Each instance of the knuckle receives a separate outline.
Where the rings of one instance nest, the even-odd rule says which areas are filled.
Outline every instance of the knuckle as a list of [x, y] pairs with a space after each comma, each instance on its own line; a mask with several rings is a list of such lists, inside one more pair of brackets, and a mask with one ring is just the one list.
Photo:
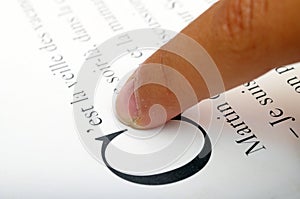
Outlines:
[[239, 36], [240, 33], [248, 33], [249, 30], [250, 32], [253, 13], [252, 6], [253, 0], [230, 0], [229, 2], [228, 0], [228, 5], [225, 5], [225, 22], [224, 26], [225, 30], [227, 30], [230, 35], [235, 36]]
[[218, 21], [218, 32], [220, 32], [226, 40], [225, 42], [229, 42], [231, 47], [233, 51], [238, 51], [249, 50], [249, 48], [254, 48], [255, 41], [257, 38], [257, 34], [255, 34], [256, 24], [258, 20], [262, 20], [256, 16], [263, 16], [263, 12], [267, 12], [266, 11], [267, 0], [226, 0], [221, 3], [219, 12], [216, 18]]

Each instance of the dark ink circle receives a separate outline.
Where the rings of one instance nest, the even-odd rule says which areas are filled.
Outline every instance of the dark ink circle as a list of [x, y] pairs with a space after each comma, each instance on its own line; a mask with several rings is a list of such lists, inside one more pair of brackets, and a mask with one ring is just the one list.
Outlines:
[[121, 172], [113, 168], [108, 162], [105, 155], [106, 149], [111, 141], [118, 136], [123, 133], [127, 131], [127, 129], [120, 131], [104, 136], [94, 139], [102, 142], [101, 151], [101, 155], [104, 162], [108, 169], [116, 175], [125, 180], [135, 183], [146, 185], [161, 185], [178, 182], [192, 176], [202, 170], [208, 162], [211, 156], [212, 151], [212, 147], [210, 139], [206, 132], [200, 125], [193, 121], [180, 115], [171, 120], [186, 122], [197, 127], [204, 137], [204, 144], [202, 149], [191, 161], [184, 165], [180, 167], [163, 173], [148, 175], [138, 176], [140, 175], [132, 175]]

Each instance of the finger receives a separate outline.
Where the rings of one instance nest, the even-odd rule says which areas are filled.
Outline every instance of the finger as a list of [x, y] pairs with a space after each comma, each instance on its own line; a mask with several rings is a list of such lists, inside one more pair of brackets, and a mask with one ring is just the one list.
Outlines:
[[[200, 16], [181, 32], [194, 40], [199, 44], [203, 46], [214, 61], [214, 63], [207, 63], [206, 69], [215, 63], [221, 75], [225, 86], [225, 91], [253, 79], [275, 67], [295, 62], [300, 60], [300, 23], [298, 23], [300, 16], [298, 9], [300, 5], [300, 1], [294, 0], [281, 1], [277, 0], [221, 0]], [[187, 108], [202, 100], [222, 91], [219, 87], [210, 93], [211, 83], [207, 83], [202, 71], [201, 64], [192, 64], [183, 57], [168, 50], [170, 46], [187, 51], [197, 60], [199, 55], [187, 46], [181, 45], [182, 40], [177, 36], [146, 60], [133, 75], [117, 97], [116, 108], [119, 119], [125, 123], [136, 128], [152, 128], [161, 125]], [[201, 54], [201, 59], [210, 59]]]

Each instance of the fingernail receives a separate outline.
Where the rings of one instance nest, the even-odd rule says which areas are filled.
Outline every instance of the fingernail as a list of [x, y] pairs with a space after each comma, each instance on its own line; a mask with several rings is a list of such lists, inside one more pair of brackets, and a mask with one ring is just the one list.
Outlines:
[[134, 79], [132, 78], [124, 85], [117, 97], [116, 102], [116, 110], [117, 118], [123, 123], [130, 126], [135, 126], [134, 122], [135, 120], [138, 116], [138, 112], [134, 90]]

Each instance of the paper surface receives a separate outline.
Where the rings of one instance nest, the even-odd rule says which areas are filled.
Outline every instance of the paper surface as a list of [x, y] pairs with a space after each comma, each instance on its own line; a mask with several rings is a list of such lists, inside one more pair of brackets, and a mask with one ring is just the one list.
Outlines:
[[[0, 17], [2, 27], [0, 37], [1, 44], [0, 103], [0, 198], [203, 198], [300, 198], [300, 127], [299, 123], [300, 117], [299, 101], [300, 97], [300, 69], [299, 64], [281, 67], [266, 74], [253, 82], [247, 83], [213, 99], [205, 100], [182, 115], [197, 123], [208, 136], [211, 143], [211, 153], [206, 164], [198, 171], [189, 177], [162, 185], [154, 185], [134, 183], [115, 174], [101, 160], [102, 141], [92, 127], [97, 126], [105, 136], [126, 128], [113, 116], [113, 100], [114, 90], [124, 76], [154, 52], [155, 48], [133, 50], [124, 55], [116, 57], [113, 63], [106, 64], [100, 61], [98, 65], [102, 75], [94, 95], [95, 104], [86, 104], [85, 96], [76, 92], [80, 70], [89, 59], [101, 58], [103, 53], [94, 50], [104, 42], [127, 31], [143, 28], [162, 28], [174, 31], [179, 31], [211, 5], [214, 1], [176, 1], [170, 0], [158, 1], [132, 0], [124, 1], [110, 0], [68, 1], [64, 0], [42, 1], [16, 0], [2, 3]], [[105, 149], [109, 165], [120, 172], [138, 176], [164, 173], [184, 166], [200, 152], [207, 142], [201, 131], [189, 122], [173, 121], [163, 128], [145, 132], [130, 130], [114, 139]], [[78, 118], [85, 117], [83, 128], [78, 127], [77, 112], [82, 110]], [[123, 37], [121, 41], [126, 44], [129, 40]], [[161, 42], [167, 41], [167, 37], [162, 37]], [[193, 170], [189, 167], [183, 173]]]

